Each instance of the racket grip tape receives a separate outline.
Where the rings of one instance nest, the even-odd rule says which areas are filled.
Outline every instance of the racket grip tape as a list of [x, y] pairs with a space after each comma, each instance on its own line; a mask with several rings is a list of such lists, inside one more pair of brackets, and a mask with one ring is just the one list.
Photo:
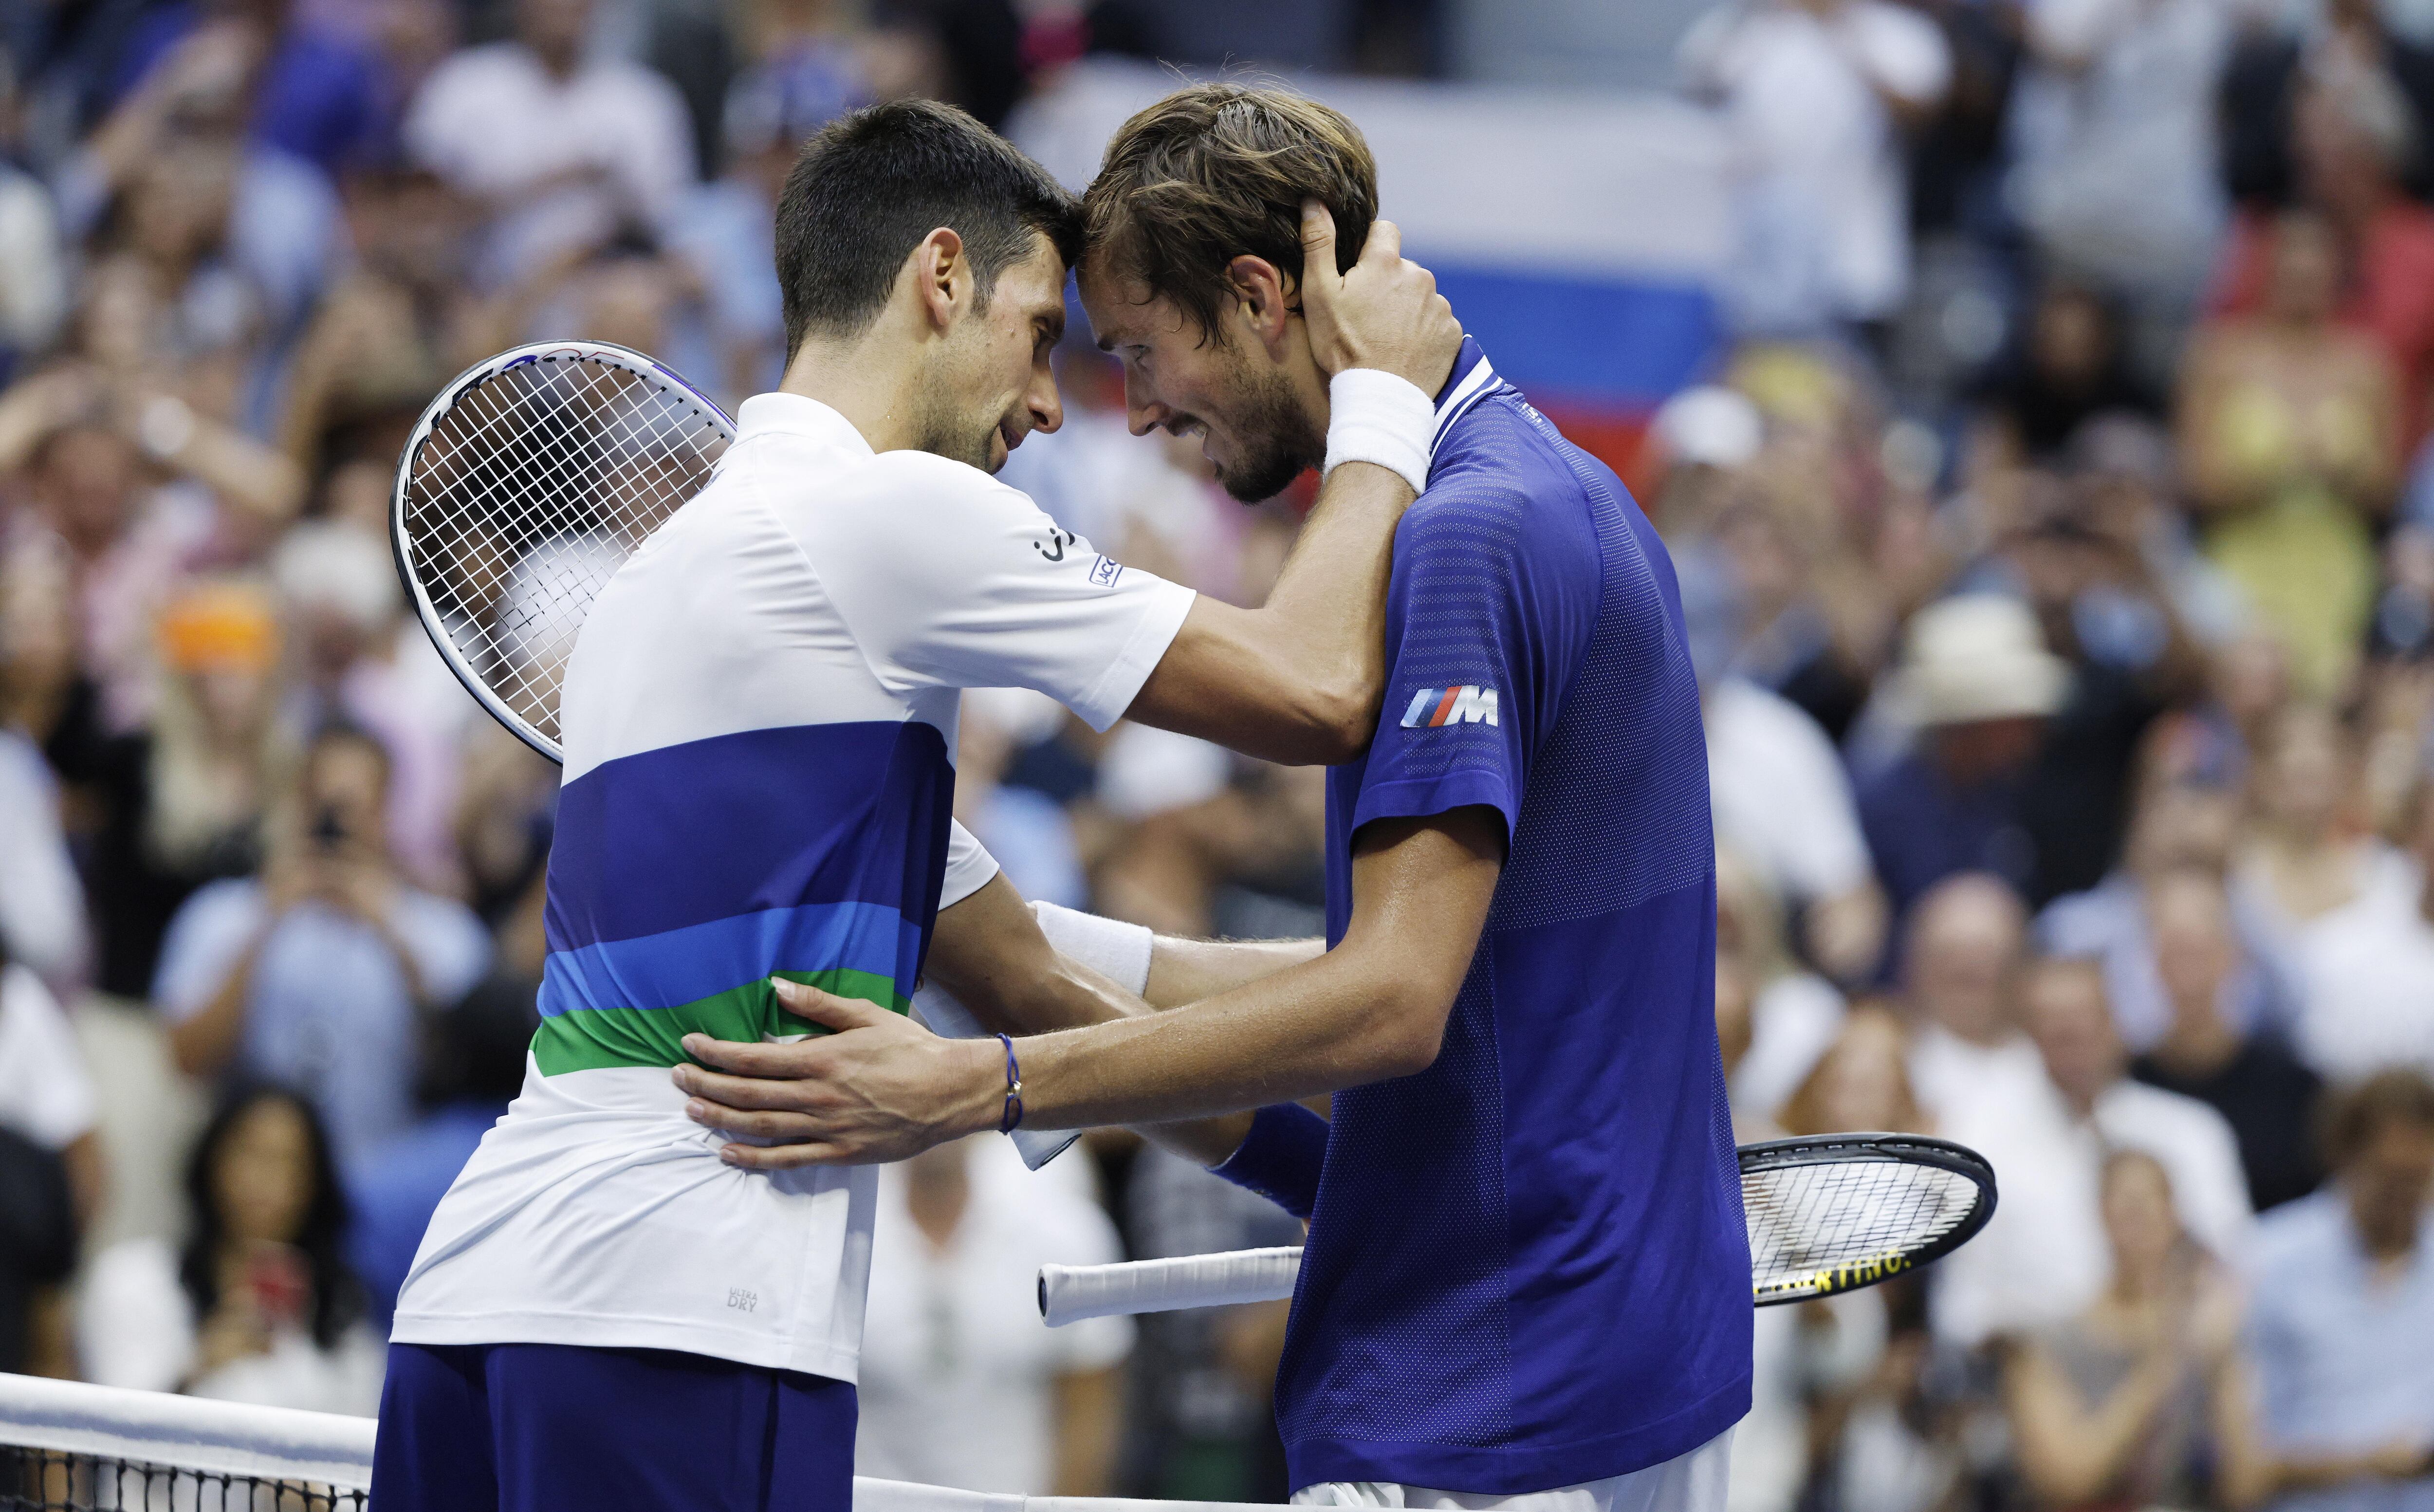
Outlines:
[[1039, 1272], [1038, 1297], [1043, 1318], [1051, 1328], [1093, 1317], [1289, 1299], [1293, 1294], [1303, 1253], [1298, 1246], [1088, 1266], [1044, 1265]]

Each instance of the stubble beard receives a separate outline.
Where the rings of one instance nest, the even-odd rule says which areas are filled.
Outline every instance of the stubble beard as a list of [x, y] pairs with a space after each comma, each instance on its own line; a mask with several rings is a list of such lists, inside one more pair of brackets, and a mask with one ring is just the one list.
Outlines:
[[1243, 450], [1235, 460], [1219, 471], [1219, 481], [1230, 496], [1245, 504], [1259, 504], [1284, 490], [1304, 470], [1324, 465], [1326, 438], [1299, 404], [1290, 382], [1280, 371], [1245, 372], [1227, 419]]

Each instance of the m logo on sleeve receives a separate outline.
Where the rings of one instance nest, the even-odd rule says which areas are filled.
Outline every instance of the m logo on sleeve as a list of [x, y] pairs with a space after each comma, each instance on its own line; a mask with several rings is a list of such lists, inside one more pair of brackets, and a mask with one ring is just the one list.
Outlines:
[[1416, 689], [1400, 722], [1402, 728], [1436, 728], [1451, 724], [1484, 723], [1492, 727], [1498, 725], [1498, 690], [1475, 684], [1448, 687]]

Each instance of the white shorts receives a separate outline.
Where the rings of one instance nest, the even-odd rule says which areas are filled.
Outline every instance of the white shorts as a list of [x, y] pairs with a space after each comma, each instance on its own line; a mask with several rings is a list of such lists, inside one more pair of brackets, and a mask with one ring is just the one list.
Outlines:
[[1370, 1508], [1438, 1509], [1442, 1512], [1725, 1512], [1731, 1428], [1707, 1442], [1671, 1460], [1634, 1472], [1579, 1486], [1507, 1496], [1438, 1490], [1383, 1482], [1343, 1482], [1313, 1485], [1294, 1493], [1290, 1501], [1296, 1505]]

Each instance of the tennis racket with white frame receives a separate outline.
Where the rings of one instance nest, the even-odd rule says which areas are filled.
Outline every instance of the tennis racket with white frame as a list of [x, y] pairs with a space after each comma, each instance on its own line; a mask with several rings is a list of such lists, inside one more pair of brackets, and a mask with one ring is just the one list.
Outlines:
[[[540, 754], [563, 765], [558, 705], [566, 662], [591, 605], [609, 578], [653, 531], [701, 490], [735, 435], [733, 421], [683, 377], [637, 351], [600, 341], [558, 341], [522, 346], [476, 364], [449, 384], [421, 416], [401, 456], [392, 498], [391, 535], [396, 560], [418, 616], [448, 666], [487, 712]], [[922, 988], [914, 1003], [932, 1030], [955, 1038], [982, 1037], [979, 1022], [942, 988]], [[1014, 1137], [1027, 1163], [1036, 1168], [1074, 1142], [1075, 1132], [1017, 1130]]]
[[[1753, 1143], [1738, 1150], [1756, 1305], [1782, 1304], [1854, 1291], [1915, 1270], [1952, 1251], [1983, 1228], [1997, 1206], [1995, 1173], [1980, 1155], [1953, 1142], [1911, 1135], [1854, 1133]], [[1291, 1298], [1303, 1257], [1299, 1248], [1283, 1247], [1087, 1266], [1044, 1265], [1037, 1283], [1040, 1311], [1051, 1327], [1097, 1316]]]

